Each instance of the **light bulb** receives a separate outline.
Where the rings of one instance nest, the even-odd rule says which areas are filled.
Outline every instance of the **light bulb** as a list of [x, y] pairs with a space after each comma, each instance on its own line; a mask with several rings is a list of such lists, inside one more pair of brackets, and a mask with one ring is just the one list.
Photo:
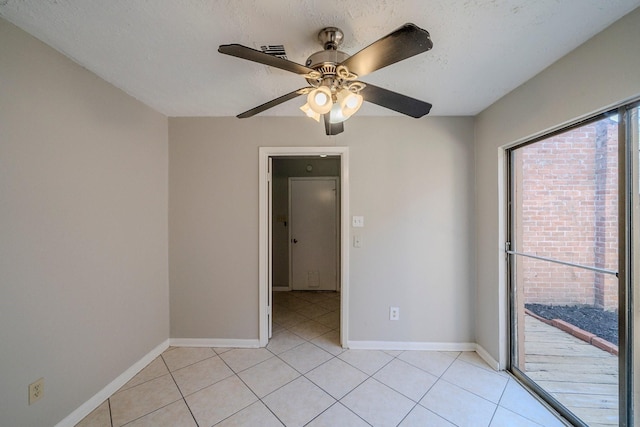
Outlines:
[[346, 106], [351, 109], [353, 109], [357, 107], [358, 105], [358, 100], [356, 95], [355, 94], [351, 94], [349, 95], [348, 95], [345, 101]]
[[354, 114], [361, 106], [363, 102], [363, 98], [360, 94], [352, 92], [344, 87], [337, 95], [337, 99], [339, 104], [341, 108], [342, 114], [347, 118]]
[[328, 100], [328, 98], [326, 94], [322, 92], [317, 92], [314, 98], [315, 103], [318, 105], [322, 106], [326, 104]]
[[307, 102], [310, 108], [314, 111], [319, 114], [323, 114], [328, 113], [331, 109], [333, 104], [331, 100], [331, 91], [328, 87], [324, 86], [320, 86], [309, 93], [307, 98]]
[[336, 123], [340, 123], [344, 121], [349, 118], [343, 114], [342, 109], [338, 103], [335, 103], [332, 108], [330, 112], [329, 121], [334, 124]]

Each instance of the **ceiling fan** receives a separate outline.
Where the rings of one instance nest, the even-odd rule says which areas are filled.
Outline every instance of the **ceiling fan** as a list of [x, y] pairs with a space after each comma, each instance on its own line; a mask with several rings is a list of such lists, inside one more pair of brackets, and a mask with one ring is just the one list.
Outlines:
[[318, 33], [318, 38], [324, 49], [311, 55], [303, 65], [238, 44], [221, 45], [218, 50], [221, 53], [256, 62], [295, 73], [305, 78], [309, 85], [274, 99], [240, 114], [237, 118], [248, 118], [299, 96], [307, 95], [307, 103], [300, 108], [306, 115], [318, 121], [323, 115], [326, 135], [336, 135], [344, 131], [343, 122], [356, 112], [364, 100], [415, 118], [421, 117], [429, 113], [432, 105], [422, 101], [360, 81], [359, 78], [372, 72], [431, 49], [433, 45], [428, 32], [410, 23], [408, 23], [351, 56], [337, 49], [343, 41], [343, 32], [335, 27], [324, 28]]

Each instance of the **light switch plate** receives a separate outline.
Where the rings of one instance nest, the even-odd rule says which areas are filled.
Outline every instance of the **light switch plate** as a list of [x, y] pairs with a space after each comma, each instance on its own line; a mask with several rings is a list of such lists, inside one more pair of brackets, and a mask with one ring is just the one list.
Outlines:
[[364, 217], [362, 216], [353, 216], [352, 219], [352, 226], [355, 227], [364, 227]]

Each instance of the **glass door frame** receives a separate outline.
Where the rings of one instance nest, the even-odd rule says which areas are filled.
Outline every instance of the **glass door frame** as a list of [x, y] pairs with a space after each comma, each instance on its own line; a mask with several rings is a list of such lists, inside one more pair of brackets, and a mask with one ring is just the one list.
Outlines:
[[[505, 154], [507, 185], [507, 204], [505, 253], [509, 308], [508, 318], [509, 356], [507, 368], [516, 378], [545, 400], [551, 407], [576, 426], [588, 426], [584, 422], [569, 411], [548, 392], [527, 376], [517, 365], [518, 339], [517, 320], [516, 281], [515, 277], [517, 256], [525, 255], [515, 251], [515, 247], [512, 243], [516, 237], [514, 232], [516, 223], [514, 150], [518, 149], [569, 131], [573, 129], [618, 114], [618, 216], [619, 220], [618, 245], [618, 322], [619, 344], [618, 364], [619, 368], [618, 380], [619, 388], [619, 426], [633, 426], [633, 405], [640, 403], [640, 397], [633, 394], [633, 356], [632, 339], [633, 333], [632, 300], [633, 268], [634, 214], [633, 207], [637, 205], [638, 180], [640, 163], [638, 156], [638, 142], [633, 142], [629, 137], [632, 123], [628, 119], [629, 111], [640, 106], [640, 101], [635, 101], [597, 114], [506, 149]], [[569, 263], [560, 263], [577, 267], [586, 267]], [[634, 402], [633, 397], [639, 402]]]
[[635, 222], [640, 216], [640, 131], [639, 126], [640, 100], [635, 100], [619, 107], [619, 180], [620, 186], [619, 209], [619, 273], [619, 298], [624, 310], [619, 309], [619, 326], [620, 354], [619, 358], [620, 384], [619, 402], [621, 426], [634, 426], [635, 409], [640, 407], [638, 391], [633, 378], [640, 374], [636, 368], [640, 368], [636, 359], [640, 354], [634, 350], [634, 336], [640, 329], [635, 327], [640, 321], [640, 315], [634, 317], [634, 292], [640, 284], [640, 266], [635, 259], [637, 255], [634, 246], [640, 244], [640, 228]]

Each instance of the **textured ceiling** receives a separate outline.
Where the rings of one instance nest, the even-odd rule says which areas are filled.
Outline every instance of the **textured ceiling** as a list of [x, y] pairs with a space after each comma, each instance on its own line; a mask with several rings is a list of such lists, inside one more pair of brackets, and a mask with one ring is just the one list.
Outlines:
[[[291, 61], [303, 63], [310, 54], [322, 49], [316, 39], [319, 29], [337, 25], [346, 35], [341, 50], [352, 54], [407, 22], [412, 22], [430, 32], [434, 45], [433, 50], [367, 75], [363, 80], [434, 104], [431, 115], [475, 115], [585, 41], [640, 5], [640, 0], [382, 0], [374, 2], [358, 0], [260, 0], [0, 0], [0, 15], [146, 104], [169, 116], [232, 116], [306, 85], [305, 81], [297, 75], [217, 53], [219, 44], [237, 43], [255, 48], [267, 44], [283, 44]], [[287, 102], [262, 114], [269, 115], [300, 116], [301, 99]], [[398, 115], [394, 112], [367, 103], [358, 115]]]

